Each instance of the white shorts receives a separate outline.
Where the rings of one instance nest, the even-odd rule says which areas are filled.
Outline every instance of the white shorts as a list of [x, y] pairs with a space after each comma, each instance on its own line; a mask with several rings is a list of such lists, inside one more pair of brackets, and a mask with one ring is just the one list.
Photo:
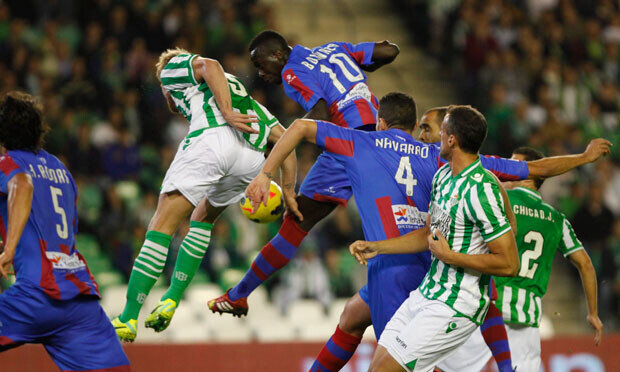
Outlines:
[[210, 204], [216, 207], [221, 207], [239, 202], [244, 196], [245, 188], [259, 172], [265, 160], [264, 153], [253, 148], [246, 142], [238, 131], [226, 125], [219, 127], [207, 129], [198, 136], [184, 139], [180, 144], [174, 159], [165, 176], [161, 189], [161, 193], [166, 193], [178, 190], [191, 203], [195, 206], [206, 196]]
[[460, 316], [451, 308], [442, 301], [425, 299], [417, 289], [410, 296], [399, 308], [386, 326], [379, 340], [379, 345], [385, 347], [389, 353], [406, 371], [418, 372], [430, 372], [439, 363], [464, 343], [479, 326], [467, 318]]
[[485, 367], [492, 356], [492, 354], [483, 337], [479, 327], [477, 328], [465, 343], [457, 349], [437, 366], [444, 372], [479, 372]]
[[541, 349], [540, 332], [539, 328], [529, 326], [513, 324], [505, 324], [509, 342], [513, 364], [517, 369], [517, 371], [526, 371], [539, 372], [541, 368]]

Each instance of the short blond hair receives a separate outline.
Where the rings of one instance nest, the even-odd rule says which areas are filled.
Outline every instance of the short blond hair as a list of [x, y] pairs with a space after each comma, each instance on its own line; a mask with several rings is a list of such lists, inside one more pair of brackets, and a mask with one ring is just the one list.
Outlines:
[[157, 63], [156, 64], [156, 73], [157, 77], [161, 82], [161, 78], [160, 76], [163, 69], [173, 57], [183, 54], [191, 54], [190, 52], [180, 47], [177, 47], [173, 49], [168, 49], [161, 54]]

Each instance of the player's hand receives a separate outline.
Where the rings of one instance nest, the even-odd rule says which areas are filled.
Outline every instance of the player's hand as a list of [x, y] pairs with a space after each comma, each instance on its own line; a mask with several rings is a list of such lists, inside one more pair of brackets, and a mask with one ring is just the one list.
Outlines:
[[364, 241], [358, 240], [351, 244], [349, 248], [351, 254], [357, 259], [360, 264], [367, 265], [368, 260], [374, 257], [378, 254], [378, 249], [375, 242]]
[[588, 162], [593, 162], [599, 159], [601, 156], [609, 154], [612, 143], [604, 138], [596, 138], [598, 139], [591, 140], [583, 154], [584, 154]]
[[10, 274], [11, 275], [15, 275], [14, 274], [11, 270], [11, 268], [13, 260], [13, 255], [5, 251], [5, 252], [1, 253], [0, 256], [0, 278], [4, 277], [8, 278]]
[[258, 118], [254, 115], [244, 114], [232, 110], [225, 113], [222, 112], [223, 117], [228, 124], [237, 130], [244, 133], [258, 134], [260, 132], [252, 128], [248, 123], [258, 122]]
[[294, 188], [290, 189], [283, 186], [282, 191], [283, 198], [287, 209], [286, 214], [293, 214], [300, 222], [303, 221], [303, 216], [299, 210], [299, 209]]
[[271, 181], [269, 177], [265, 173], [261, 171], [252, 181], [247, 187], [245, 192], [247, 197], [250, 199], [252, 207], [252, 214], [256, 212], [262, 202], [266, 207], [269, 197], [269, 193]]
[[594, 341], [596, 346], [599, 346], [602, 340], [603, 326], [603, 325], [597, 314], [593, 314], [595, 315], [588, 315], [587, 318], [588, 321], [591, 326], [595, 331], [595, 336]]
[[436, 258], [446, 263], [449, 257], [453, 252], [450, 247], [449, 243], [441, 233], [439, 229], [436, 229], [435, 231], [427, 236], [428, 243], [429, 245], [429, 249]]

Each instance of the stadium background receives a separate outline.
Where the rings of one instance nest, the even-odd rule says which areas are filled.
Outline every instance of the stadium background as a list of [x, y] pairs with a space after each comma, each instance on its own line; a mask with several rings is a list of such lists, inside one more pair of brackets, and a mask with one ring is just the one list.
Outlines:
[[[110, 316], [121, 312], [128, 275], [156, 205], [160, 183], [188, 126], [181, 117], [169, 114], [153, 70], [159, 53], [168, 47], [179, 46], [220, 61], [227, 71], [240, 77], [251, 88], [251, 94], [269, 108], [286, 127], [304, 112], [277, 87], [262, 84], [249, 61], [245, 47], [254, 34], [268, 27], [280, 31], [293, 42], [312, 47], [333, 40], [356, 42], [388, 39], [402, 48], [396, 62], [368, 75], [370, 84], [377, 97], [395, 89], [414, 95], [420, 113], [431, 107], [453, 103], [471, 103], [486, 115], [490, 130], [484, 153], [508, 156], [512, 148], [529, 143], [550, 155], [581, 152], [591, 138], [605, 136], [615, 144], [612, 155], [595, 164], [545, 182], [542, 196], [568, 216], [594, 262], [599, 281], [599, 310], [607, 332], [601, 347], [595, 349], [585, 319], [585, 305], [576, 270], [558, 255], [544, 304], [543, 357], [546, 371], [613, 371], [620, 363], [617, 352], [620, 285], [620, 164], [619, 145], [620, 3], [610, 0], [433, 0], [318, 0], [223, 0], [201, 1], [143, 0], [17, 0], [0, 2], [0, 95], [21, 88], [41, 98], [51, 130], [45, 148], [66, 162], [80, 187], [78, 244], [103, 290], [103, 305]], [[233, 207], [217, 222], [206, 258], [170, 328], [160, 335], [141, 327], [137, 343], [126, 348], [136, 371], [198, 370], [231, 371], [302, 371], [334, 330], [345, 299], [365, 283], [365, 271], [347, 255], [347, 243], [361, 237], [361, 228], [353, 202], [314, 229], [286, 271], [250, 297], [250, 317], [240, 320], [208, 313], [205, 302], [240, 279], [257, 251], [277, 231], [278, 223], [261, 227], [249, 222]], [[0, 354], [1, 371], [42, 371], [54, 369], [41, 347], [32, 346]], [[145, 304], [143, 314], [151, 309], [168, 282], [180, 241], [188, 229], [185, 224], [174, 238], [165, 273]], [[365, 334], [369, 343], [360, 348], [348, 371], [365, 371], [375, 346], [370, 328]], [[310, 146], [298, 150], [300, 183], [318, 152]]]

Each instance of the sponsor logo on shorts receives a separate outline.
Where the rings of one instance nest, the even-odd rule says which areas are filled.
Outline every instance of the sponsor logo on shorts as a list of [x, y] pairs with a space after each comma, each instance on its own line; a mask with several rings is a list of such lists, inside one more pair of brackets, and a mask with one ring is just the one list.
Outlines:
[[335, 194], [336, 192], [335, 188], [332, 186], [329, 187], [324, 189], [324, 191], [332, 194]]
[[409, 205], [401, 204], [396, 205], [392, 205], [393, 216], [398, 228], [416, 228], [424, 226], [426, 222], [427, 213], [419, 211], [417, 207]]
[[395, 337], [397, 338], [395, 338], [399, 345], [406, 349], [407, 348], [407, 344], [401, 339], [397, 336]]
[[453, 331], [457, 328], [457, 324], [454, 322], [450, 322], [447, 328], [445, 334], [449, 333]]

